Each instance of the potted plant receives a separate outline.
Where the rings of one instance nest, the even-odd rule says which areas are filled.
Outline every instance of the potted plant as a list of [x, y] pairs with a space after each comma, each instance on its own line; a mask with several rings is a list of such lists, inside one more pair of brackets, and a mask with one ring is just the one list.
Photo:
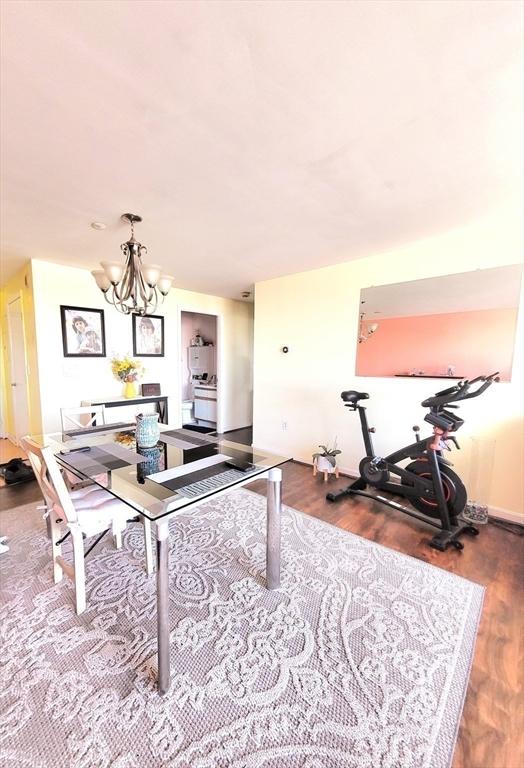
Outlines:
[[335, 474], [336, 478], [338, 478], [339, 474], [336, 462], [336, 456], [340, 454], [341, 450], [337, 449], [337, 443], [335, 438], [335, 440], [333, 448], [329, 448], [325, 445], [318, 445], [323, 450], [313, 454], [313, 473], [315, 477], [318, 471], [324, 474], [324, 482], [327, 482], [328, 476], [330, 474]]
[[135, 360], [126, 356], [122, 358], [113, 357], [111, 361], [111, 366], [112, 372], [115, 378], [124, 383], [123, 396], [126, 398], [132, 398], [136, 397], [138, 393], [137, 388], [137, 379], [143, 375], [143, 367], [140, 361]]

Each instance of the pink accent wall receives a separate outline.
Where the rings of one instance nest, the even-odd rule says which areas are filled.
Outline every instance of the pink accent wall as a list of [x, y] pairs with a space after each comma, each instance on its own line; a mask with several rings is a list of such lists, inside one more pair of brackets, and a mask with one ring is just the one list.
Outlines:
[[356, 374], [360, 376], [392, 376], [399, 374], [423, 371], [427, 375], [446, 375], [449, 364], [454, 366], [456, 376], [469, 378], [499, 370], [503, 381], [510, 381], [517, 315], [517, 309], [499, 309], [410, 317], [401, 317], [378, 320], [379, 327], [376, 333], [357, 346]]

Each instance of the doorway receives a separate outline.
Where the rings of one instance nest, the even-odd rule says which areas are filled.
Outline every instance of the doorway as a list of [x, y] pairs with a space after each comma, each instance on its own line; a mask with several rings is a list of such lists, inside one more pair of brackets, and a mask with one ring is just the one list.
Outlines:
[[7, 396], [10, 401], [11, 411], [13, 417], [12, 426], [15, 433], [8, 433], [8, 438], [19, 446], [21, 437], [29, 433], [28, 383], [26, 355], [25, 350], [25, 340], [21, 296], [8, 301], [7, 310], [9, 345], [9, 367], [10, 379]]
[[180, 319], [181, 336], [180, 357], [181, 420], [183, 427], [199, 432], [215, 432], [219, 427], [219, 423], [218, 334], [218, 316], [181, 310]]

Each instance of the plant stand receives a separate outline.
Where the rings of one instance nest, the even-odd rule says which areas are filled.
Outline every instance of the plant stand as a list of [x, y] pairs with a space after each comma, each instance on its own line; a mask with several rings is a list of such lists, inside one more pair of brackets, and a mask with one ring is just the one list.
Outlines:
[[333, 467], [330, 462], [320, 457], [313, 461], [313, 477], [321, 473], [324, 477], [324, 482], [328, 482], [328, 475], [334, 475], [336, 479], [339, 479], [339, 471], [337, 466]]

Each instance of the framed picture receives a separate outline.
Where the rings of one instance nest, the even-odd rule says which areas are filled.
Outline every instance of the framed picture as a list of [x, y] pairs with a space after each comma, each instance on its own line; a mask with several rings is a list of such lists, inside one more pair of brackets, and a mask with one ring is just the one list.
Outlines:
[[65, 357], [106, 357], [104, 310], [60, 305], [62, 330], [63, 350]]
[[132, 321], [133, 345], [133, 356], [164, 356], [164, 316], [144, 315], [132, 314]]

